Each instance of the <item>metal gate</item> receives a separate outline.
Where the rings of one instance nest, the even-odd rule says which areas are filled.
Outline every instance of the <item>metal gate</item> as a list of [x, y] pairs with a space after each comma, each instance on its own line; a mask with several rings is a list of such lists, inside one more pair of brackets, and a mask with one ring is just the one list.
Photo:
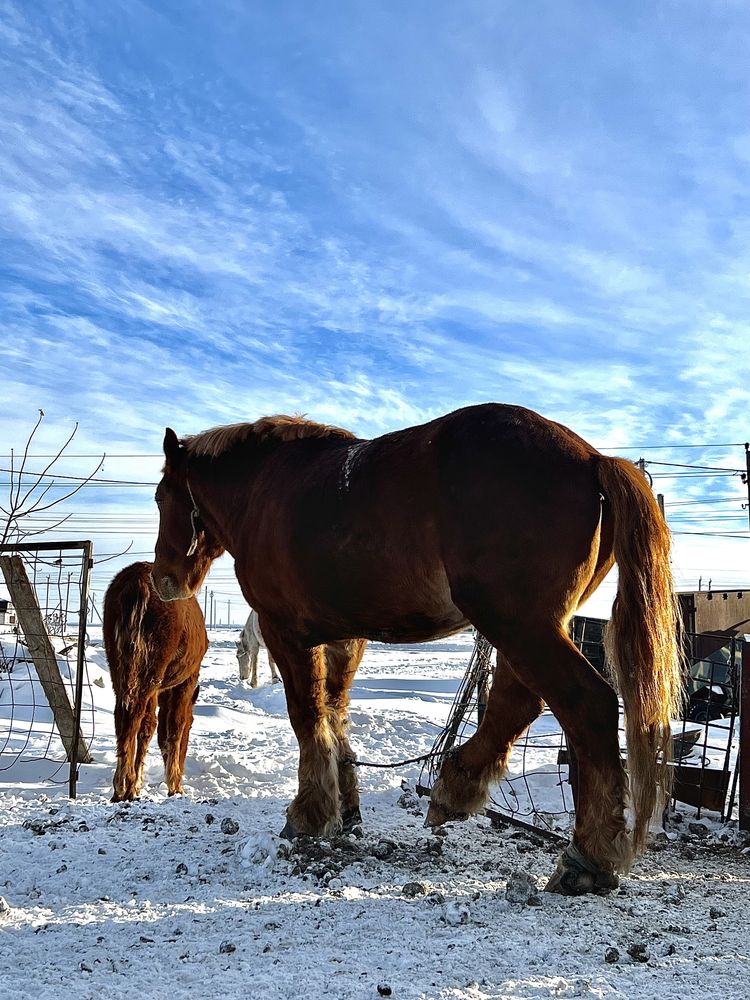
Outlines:
[[86, 541], [5, 544], [0, 547], [0, 580], [9, 594], [0, 626], [0, 773], [12, 781], [13, 773], [32, 772], [42, 781], [67, 782], [70, 796], [75, 798], [79, 764], [91, 762], [89, 748], [94, 732], [93, 704], [87, 675], [85, 654], [89, 584], [92, 561], [92, 542]]
[[[673, 727], [674, 784], [672, 800], [696, 807], [698, 819], [703, 809], [717, 813], [723, 821], [732, 817], [740, 790], [740, 825], [750, 830], [750, 810], [744, 800], [750, 796], [750, 644], [734, 636], [685, 635], [687, 658], [685, 718]], [[555, 836], [566, 837], [572, 828], [575, 809], [576, 766], [559, 722], [547, 708], [513, 747], [505, 777], [491, 786], [487, 814]], [[494, 669], [495, 651], [484, 637], [477, 634], [474, 650], [449, 716], [448, 723], [436, 741], [420, 776], [419, 790], [427, 795], [439, 772], [442, 755], [472, 736], [481, 720]], [[572, 623], [571, 638], [598, 669], [605, 670], [601, 620], [578, 617]], [[742, 716], [748, 733], [741, 738], [739, 716], [744, 675], [748, 710]], [[623, 758], [627, 759], [621, 708], [620, 735]], [[744, 766], [745, 781], [739, 781]]]

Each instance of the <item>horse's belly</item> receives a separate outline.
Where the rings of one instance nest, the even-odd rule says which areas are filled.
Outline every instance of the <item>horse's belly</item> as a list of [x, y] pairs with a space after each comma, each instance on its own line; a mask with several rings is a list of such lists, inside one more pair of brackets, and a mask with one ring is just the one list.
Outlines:
[[455, 607], [453, 613], [440, 616], [427, 616], [416, 613], [380, 627], [375, 626], [367, 629], [365, 637], [371, 640], [387, 643], [417, 643], [442, 638], [460, 631], [470, 624]]

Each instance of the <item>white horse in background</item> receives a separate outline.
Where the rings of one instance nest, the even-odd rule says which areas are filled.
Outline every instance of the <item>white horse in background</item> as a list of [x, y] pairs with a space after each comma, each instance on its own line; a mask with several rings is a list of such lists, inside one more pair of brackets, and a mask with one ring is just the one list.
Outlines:
[[280, 682], [281, 678], [274, 660], [266, 645], [260, 630], [257, 611], [251, 610], [237, 643], [237, 657], [239, 664], [240, 680], [250, 680], [251, 687], [256, 687], [258, 683], [257, 675], [258, 663], [258, 656], [260, 648], [266, 649], [271, 671], [272, 682]]

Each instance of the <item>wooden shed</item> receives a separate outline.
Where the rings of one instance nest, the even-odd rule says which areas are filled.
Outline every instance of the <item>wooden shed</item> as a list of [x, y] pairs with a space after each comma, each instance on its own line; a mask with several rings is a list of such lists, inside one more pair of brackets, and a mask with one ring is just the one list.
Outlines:
[[4, 598], [0, 598], [0, 626], [15, 626], [17, 623], [17, 619], [15, 610], [9, 600]]

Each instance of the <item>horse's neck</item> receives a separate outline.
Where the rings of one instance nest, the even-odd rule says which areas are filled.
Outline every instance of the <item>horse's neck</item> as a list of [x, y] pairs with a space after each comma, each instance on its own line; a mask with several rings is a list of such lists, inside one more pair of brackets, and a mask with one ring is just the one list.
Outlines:
[[202, 519], [219, 544], [234, 556], [234, 534], [232, 529], [237, 519], [235, 515], [237, 487], [230, 479], [219, 476], [212, 477], [208, 475], [197, 477], [193, 492], [198, 494], [197, 503]]

